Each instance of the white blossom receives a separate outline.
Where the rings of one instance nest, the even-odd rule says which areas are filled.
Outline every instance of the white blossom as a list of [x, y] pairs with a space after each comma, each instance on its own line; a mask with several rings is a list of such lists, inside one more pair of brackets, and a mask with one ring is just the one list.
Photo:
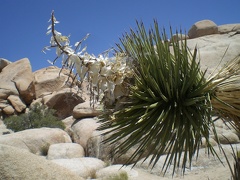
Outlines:
[[69, 60], [71, 63], [75, 63], [80, 65], [80, 57], [79, 59], [78, 55], [74, 54], [71, 54], [69, 58]]
[[49, 35], [52, 31], [53, 30], [48, 30], [46, 34], [47, 35]]
[[62, 53], [61, 49], [58, 47], [56, 47], [56, 53], [58, 57], [60, 57]]
[[52, 28], [52, 24], [50, 24], [47, 29], [48, 30]]
[[49, 64], [53, 65], [53, 62], [49, 60], [47, 60]]
[[103, 77], [100, 79], [99, 88], [102, 92], [105, 92], [108, 88], [108, 80], [105, 78], [107, 77]]
[[100, 75], [103, 76], [107, 77], [113, 74], [111, 67], [112, 66], [104, 66], [101, 68]]
[[65, 52], [67, 52], [69, 55], [74, 54], [74, 51], [71, 47], [67, 46], [63, 48]]

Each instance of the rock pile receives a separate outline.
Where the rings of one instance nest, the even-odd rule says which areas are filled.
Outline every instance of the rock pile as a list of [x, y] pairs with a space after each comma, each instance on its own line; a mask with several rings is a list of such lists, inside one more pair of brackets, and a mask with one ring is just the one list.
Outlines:
[[[132, 155], [134, 147], [127, 152], [122, 158], [114, 158], [110, 155], [115, 145], [103, 145], [102, 143], [103, 137], [101, 137], [96, 129], [98, 127], [97, 118], [85, 118], [81, 120], [76, 120], [72, 117], [69, 117], [63, 122], [72, 121], [72, 125], [69, 127], [72, 132], [71, 137], [66, 131], [54, 128], [49, 128], [31, 129], [0, 136], [0, 167], [4, 169], [4, 173], [0, 173], [0, 179], [4, 179], [4, 177], [10, 177], [12, 174], [20, 179], [26, 176], [29, 176], [29, 170], [21, 168], [24, 166], [34, 166], [36, 169], [43, 168], [42, 173], [49, 173], [49, 166], [55, 170], [61, 166], [65, 168], [64, 174], [68, 170], [70, 174], [74, 172], [77, 177], [87, 179], [97, 179], [115, 177], [121, 177], [126, 175], [133, 180], [143, 180], [162, 179], [171, 179], [172, 166], [163, 178], [163, 172], [160, 171], [167, 155], [163, 155], [154, 168], [152, 169], [148, 165], [151, 157], [144, 161], [140, 160], [133, 169], [131, 164], [122, 168], [124, 161]], [[223, 153], [219, 151], [219, 149], [214, 139], [211, 140], [211, 141], [219, 155], [225, 166], [225, 168], [216, 157], [209, 156], [204, 147], [204, 140], [197, 159], [193, 159], [191, 171], [187, 167], [184, 180], [187, 177], [194, 179], [200, 179], [200, 176], [212, 178], [213, 175], [219, 179], [226, 179], [231, 177], [230, 172], [227, 166]], [[227, 125], [220, 120], [215, 122], [215, 123], [219, 137], [223, 135], [229, 139], [233, 145], [235, 150], [235, 147], [239, 148], [239, 137], [234, 129], [229, 129]], [[220, 139], [224, 149], [230, 161], [233, 162], [232, 153], [230, 146], [226, 144], [226, 139]], [[182, 179], [180, 172], [176, 172], [173, 179]], [[38, 167], [37, 162], [48, 166], [45, 167]], [[217, 168], [222, 171], [218, 174], [214, 173], [216, 167]], [[27, 157], [32, 159], [25, 162], [26, 157]], [[11, 163], [17, 163], [14, 161], [19, 161], [17, 164], [11, 165]], [[9, 159], [17, 156], [17, 159]], [[58, 172], [51, 172], [54, 175]], [[8, 154], [8, 159], [4, 156]], [[38, 175], [37, 171], [34, 177]], [[20, 158], [25, 158], [24, 161]]]
[[[4, 59], [0, 59], [1, 68], [0, 75], [0, 116], [6, 117], [11, 115], [23, 113], [27, 111], [28, 107], [37, 102], [46, 105], [50, 108], [55, 109], [58, 117], [62, 119], [72, 115], [74, 107], [86, 101], [87, 99], [87, 95], [81, 96], [76, 87], [76, 82], [73, 82], [73, 77], [69, 76], [69, 72], [65, 69], [61, 69], [53, 66], [41, 69], [35, 72], [32, 72], [30, 62], [26, 57], [22, 59], [12, 63]], [[74, 110], [74, 118], [85, 117], [91, 115], [92, 111], [89, 105], [89, 101]], [[70, 85], [74, 87], [75, 88], [70, 88]], [[94, 111], [95, 116], [97, 112]]]
[[[127, 177], [132, 180], [140, 180], [171, 179], [172, 166], [163, 178], [160, 170], [167, 155], [163, 155], [153, 169], [148, 166], [149, 158], [145, 161], [141, 160], [137, 162], [136, 166], [132, 168], [132, 164], [122, 167], [123, 162], [130, 157], [134, 151], [135, 146], [127, 152], [124, 156], [118, 158], [111, 156], [115, 145], [101, 144], [105, 137], [101, 136], [101, 132], [96, 130], [99, 125], [96, 116], [100, 113], [89, 108], [88, 97], [85, 89], [82, 96], [75, 88], [76, 83], [69, 76], [69, 72], [63, 69], [60, 74], [60, 69], [52, 66], [32, 72], [30, 63], [28, 59], [24, 58], [15, 62], [11, 62], [4, 59], [0, 59], [0, 113], [2, 117], [23, 113], [34, 103], [39, 102], [57, 110], [58, 115], [66, 125], [66, 129], [62, 130], [55, 128], [43, 128], [26, 130], [15, 133], [8, 129], [0, 119], [0, 179], [72, 179], [109, 179], [114, 178], [123, 179]], [[217, 26], [215, 23], [209, 20], [206, 20], [195, 23], [189, 31], [188, 36], [178, 36], [182, 38], [188, 38], [187, 42], [190, 50], [194, 49], [196, 45], [200, 53], [201, 63], [203, 70], [207, 68], [209, 74], [214, 71], [222, 59], [222, 62], [219, 67], [236, 56], [240, 54], [240, 24], [233, 24]], [[192, 170], [186, 169], [184, 179], [229, 179], [231, 175], [224, 157], [223, 153], [219, 151], [216, 140], [211, 132], [211, 141], [223, 162], [225, 167], [214, 157], [206, 155], [204, 140], [198, 156], [198, 160], [193, 159], [192, 166]], [[239, 148], [239, 141], [240, 134], [226, 124], [221, 120], [217, 120], [215, 123], [217, 133], [220, 141], [231, 163], [233, 162], [232, 153], [229, 143]], [[182, 179], [180, 173], [176, 172], [173, 179]], [[74, 84], [73, 88], [69, 88], [69, 84]], [[171, 40], [177, 40], [177, 38]]]

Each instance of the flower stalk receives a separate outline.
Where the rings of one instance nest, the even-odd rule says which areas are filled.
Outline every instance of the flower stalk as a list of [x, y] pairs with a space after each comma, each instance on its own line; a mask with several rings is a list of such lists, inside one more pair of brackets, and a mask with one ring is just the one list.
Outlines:
[[56, 31], [55, 26], [59, 23], [56, 19], [53, 11], [51, 15], [51, 24], [49, 25], [47, 34], [52, 34], [50, 42], [51, 45], [44, 48], [44, 50], [48, 50], [55, 47], [57, 56], [52, 63], [53, 65], [58, 58], [62, 57], [62, 68], [66, 68], [70, 70], [70, 74], [75, 71], [75, 75], [74, 80], [78, 75], [80, 87], [84, 81], [88, 81], [88, 88], [90, 91], [90, 103], [92, 107], [99, 102], [103, 102], [105, 106], [112, 107], [121, 100], [122, 97], [127, 95], [128, 88], [127, 87], [127, 79], [132, 77], [133, 73], [131, 69], [127, 64], [127, 57], [120, 54], [116, 54], [116, 56], [112, 58], [108, 58], [108, 54], [100, 55], [96, 57], [87, 53], [86, 48], [80, 49], [82, 42], [88, 38], [89, 34], [84, 38], [80, 41], [75, 43], [75, 50], [70, 45], [70, 41], [68, 36], [63, 36], [60, 32]]

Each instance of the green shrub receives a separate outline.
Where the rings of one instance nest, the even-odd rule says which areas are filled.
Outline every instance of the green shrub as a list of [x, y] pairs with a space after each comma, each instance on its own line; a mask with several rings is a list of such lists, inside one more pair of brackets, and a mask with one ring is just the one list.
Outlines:
[[102, 179], [107, 180], [128, 180], [129, 178], [128, 179], [128, 174], [126, 172], [122, 172], [117, 175], [114, 175], [110, 177], [104, 178]]
[[7, 128], [11, 129], [15, 132], [20, 131], [27, 129], [38, 128], [44, 127], [57, 128], [64, 129], [65, 127], [62, 121], [59, 120], [54, 114], [55, 111], [53, 109], [49, 109], [45, 106], [39, 104], [35, 104], [30, 110], [28, 113], [22, 114], [18, 116], [12, 116], [5, 119], [4, 118], [4, 122], [7, 127]]

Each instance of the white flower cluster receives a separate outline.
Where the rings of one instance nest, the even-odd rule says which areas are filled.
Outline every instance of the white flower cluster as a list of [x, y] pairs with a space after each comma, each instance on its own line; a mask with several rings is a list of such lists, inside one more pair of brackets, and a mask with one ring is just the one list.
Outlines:
[[57, 59], [61, 57], [63, 66], [70, 68], [74, 68], [79, 77], [81, 82], [88, 81], [91, 88], [90, 89], [92, 95], [97, 97], [98, 101], [102, 100], [109, 105], [113, 105], [116, 100], [122, 96], [127, 95], [126, 86], [124, 83], [124, 79], [127, 77], [132, 77], [133, 73], [130, 67], [127, 63], [127, 57], [119, 54], [112, 58], [109, 58], [108, 55], [100, 55], [97, 57], [86, 52], [86, 47], [79, 49], [82, 41], [86, 40], [89, 35], [88, 33], [85, 38], [80, 41], [75, 43], [74, 50], [70, 45], [69, 36], [64, 36], [59, 32], [55, 30], [55, 24], [59, 23], [56, 19], [53, 12], [50, 20], [51, 24], [49, 25], [47, 35], [52, 34], [50, 42], [51, 46], [45, 47], [45, 50], [49, 50], [49, 48], [56, 48]]

